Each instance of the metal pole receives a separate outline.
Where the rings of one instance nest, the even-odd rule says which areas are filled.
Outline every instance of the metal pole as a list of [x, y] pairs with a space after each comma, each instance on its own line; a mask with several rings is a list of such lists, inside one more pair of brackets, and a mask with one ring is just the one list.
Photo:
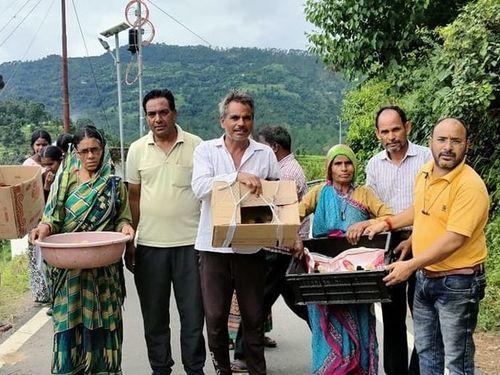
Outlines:
[[144, 121], [144, 117], [142, 107], [142, 25], [141, 2], [138, 0], [137, 3], [137, 32], [138, 54], [137, 60], [138, 68], [138, 80], [139, 102], [139, 120], [140, 136], [142, 137], [144, 132], [143, 125]]
[[339, 124], [339, 144], [343, 143], [342, 142], [342, 124], [340, 118], [338, 118]]
[[120, 145], [120, 151], [122, 174], [123, 180], [126, 180], [125, 160], [124, 151], [123, 123], [122, 101], [121, 80], [120, 58], [119, 49], [119, 35], [117, 32], [115, 35], [116, 57], [116, 66], [117, 80], [118, 102], [118, 111], [119, 123]]
[[69, 100], [68, 77], [68, 71], [67, 48], [66, 22], [65, 0], [61, 0], [62, 31], [62, 74], [63, 96], [63, 126], [65, 134], [70, 132], [70, 119]]

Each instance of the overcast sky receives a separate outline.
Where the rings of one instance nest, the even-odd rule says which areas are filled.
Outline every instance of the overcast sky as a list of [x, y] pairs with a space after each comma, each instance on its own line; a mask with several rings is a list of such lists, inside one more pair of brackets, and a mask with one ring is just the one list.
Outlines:
[[[205, 39], [214, 47], [273, 47], [285, 49], [307, 49], [307, 43], [305, 33], [311, 29], [303, 14], [304, 0], [189, 0], [179, 1], [157, 0], [152, 1], [146, 0], [149, 10], [149, 18], [156, 30], [156, 35], [153, 41], [176, 45], [206, 45], [206, 43], [187, 31], [162, 12], [158, 7], [184, 24]], [[61, 54], [61, 19], [60, 0], [0, 0], [0, 62], [19, 60], [35, 60], [51, 54]], [[84, 41], [87, 45], [89, 55], [100, 55], [103, 50], [97, 39], [99, 33], [125, 20], [126, 0], [66, 0], [68, 51], [69, 57], [86, 56]], [[128, 44], [127, 32], [120, 33], [120, 45]], [[75, 6], [83, 32], [83, 39], [80, 32], [75, 14]], [[109, 40], [110, 44], [114, 47], [114, 40]]]

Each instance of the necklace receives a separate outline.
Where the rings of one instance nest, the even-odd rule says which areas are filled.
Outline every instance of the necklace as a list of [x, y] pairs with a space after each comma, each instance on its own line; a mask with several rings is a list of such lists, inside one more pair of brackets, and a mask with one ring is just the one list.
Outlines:
[[342, 221], [345, 221], [346, 219], [346, 215], [345, 215], [347, 207], [347, 203], [345, 198], [341, 197], [342, 203], [346, 203], [345, 204], [343, 208], [341, 206], [340, 211], [340, 216]]
[[340, 199], [340, 205], [339, 209], [340, 219], [343, 221], [347, 220], [346, 219], [346, 212], [348, 205], [347, 199], [351, 194], [353, 190], [352, 184], [348, 190], [345, 194], [342, 194], [340, 190], [333, 186], [336, 192]]

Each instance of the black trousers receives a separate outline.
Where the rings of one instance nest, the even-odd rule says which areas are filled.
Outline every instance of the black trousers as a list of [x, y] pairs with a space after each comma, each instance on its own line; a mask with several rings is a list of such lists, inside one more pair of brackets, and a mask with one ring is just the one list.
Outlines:
[[[265, 255], [267, 267], [264, 294], [264, 300], [263, 304], [264, 312], [264, 317], [268, 316], [273, 305], [279, 297], [281, 295], [287, 305], [297, 316], [305, 321], [309, 325], [307, 306], [295, 305], [295, 298], [292, 290], [286, 281], [285, 274], [291, 260], [290, 256], [282, 254], [269, 252], [265, 252]], [[235, 344], [234, 359], [245, 359], [245, 351], [242, 327], [241, 323], [237, 333]]]
[[[419, 375], [418, 356], [415, 349], [413, 349], [410, 364], [408, 366], [408, 354], [407, 331], [406, 321], [407, 311], [407, 301], [411, 312], [413, 309], [413, 297], [415, 286], [415, 275], [412, 275], [407, 282], [401, 283], [390, 288], [392, 302], [382, 304], [384, 346], [383, 351], [383, 362], [385, 374], [390, 375]], [[392, 232], [391, 248], [395, 248], [401, 241], [407, 239], [412, 232], [409, 231]]]
[[231, 375], [228, 346], [229, 342], [228, 331], [228, 320], [233, 291], [235, 290], [241, 315], [246, 353], [248, 371], [250, 375], [266, 375], [266, 364], [264, 355], [263, 308], [264, 287], [266, 267], [264, 255], [262, 251], [255, 254], [229, 254], [200, 251], [200, 270], [202, 290], [207, 326], [208, 344], [217, 375]]
[[136, 252], [134, 277], [140, 301], [149, 360], [154, 375], [171, 374], [173, 363], [170, 340], [171, 334], [169, 324], [170, 320], [169, 307], [171, 288], [172, 283], [180, 318], [181, 326], [180, 338], [181, 342], [181, 356], [184, 369], [187, 374], [202, 375], [206, 357], [205, 344], [203, 334], [204, 319], [201, 294], [198, 262], [198, 256], [193, 246], [185, 246], [169, 248], [157, 248], [139, 245]]

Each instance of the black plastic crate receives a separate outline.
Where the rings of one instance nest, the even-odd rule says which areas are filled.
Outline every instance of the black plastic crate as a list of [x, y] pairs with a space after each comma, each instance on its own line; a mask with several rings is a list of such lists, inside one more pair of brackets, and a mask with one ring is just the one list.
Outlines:
[[[293, 258], [286, 273], [286, 279], [295, 294], [296, 304], [356, 304], [380, 302], [390, 302], [391, 300], [388, 289], [382, 280], [387, 274], [386, 270], [324, 273], [308, 273], [304, 261]], [[389, 264], [394, 260], [391, 243], [391, 233], [383, 233], [375, 236], [371, 241], [364, 235], [356, 245], [349, 244], [345, 238], [321, 238], [305, 240], [303, 245], [310, 251], [333, 257], [350, 248], [356, 247], [381, 248], [386, 250], [385, 263]]]

